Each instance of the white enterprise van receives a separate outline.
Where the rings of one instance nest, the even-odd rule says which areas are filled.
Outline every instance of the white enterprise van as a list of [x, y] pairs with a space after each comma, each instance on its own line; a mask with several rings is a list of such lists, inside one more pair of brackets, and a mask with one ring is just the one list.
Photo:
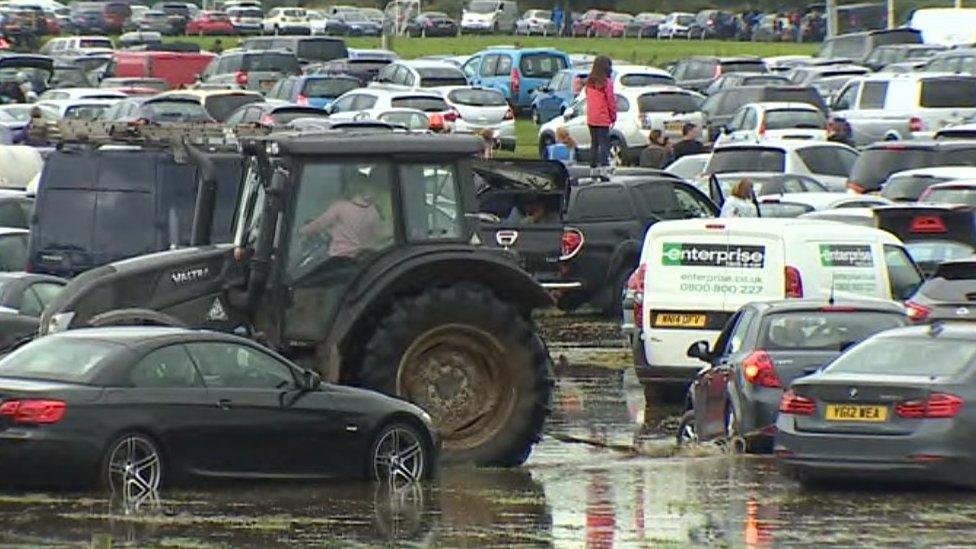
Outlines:
[[685, 356], [690, 343], [716, 337], [729, 317], [747, 302], [792, 298], [823, 299], [826, 307], [831, 293], [838, 299], [855, 297], [902, 301], [910, 297], [923, 278], [898, 239], [886, 232], [875, 228], [815, 220], [791, 219], [724, 218], [656, 222], [646, 233], [636, 283], [644, 289], [637, 289], [634, 307], [636, 329], [633, 346], [638, 377], [645, 382], [687, 382], [701, 367], [700, 361]]

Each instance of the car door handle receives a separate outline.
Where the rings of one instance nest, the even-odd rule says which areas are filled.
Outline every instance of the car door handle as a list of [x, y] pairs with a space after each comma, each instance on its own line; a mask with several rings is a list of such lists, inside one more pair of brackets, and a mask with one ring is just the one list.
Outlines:
[[217, 406], [222, 409], [230, 409], [233, 402], [229, 399], [221, 399], [217, 401]]

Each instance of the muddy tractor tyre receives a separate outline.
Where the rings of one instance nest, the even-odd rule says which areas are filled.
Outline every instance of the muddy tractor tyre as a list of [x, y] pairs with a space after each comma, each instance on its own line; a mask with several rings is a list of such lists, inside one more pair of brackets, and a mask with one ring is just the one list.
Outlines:
[[99, 314], [91, 318], [88, 323], [90, 327], [124, 326], [151, 326], [186, 327], [186, 324], [180, 320], [170, 315], [147, 309], [120, 309]]
[[442, 439], [444, 460], [490, 466], [518, 466], [527, 459], [533, 444], [540, 440], [544, 422], [549, 411], [552, 384], [550, 358], [532, 323], [511, 304], [501, 300], [483, 286], [467, 283], [428, 289], [419, 295], [395, 301], [367, 344], [358, 379], [363, 386], [406, 399], [422, 407], [431, 415]]

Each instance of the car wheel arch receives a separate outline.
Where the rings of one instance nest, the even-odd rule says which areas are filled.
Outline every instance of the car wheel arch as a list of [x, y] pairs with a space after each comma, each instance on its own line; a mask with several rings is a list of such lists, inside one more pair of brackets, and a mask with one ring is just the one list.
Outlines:
[[[434, 458], [435, 443], [431, 436], [431, 430], [416, 416], [402, 410], [390, 413], [378, 421], [363, 440], [365, 444], [365, 449], [368, 454], [380, 433], [386, 428], [398, 424], [407, 424], [417, 429], [423, 437], [426, 447], [427, 455], [425, 459], [427, 468], [432, 468], [436, 466], [436, 461]], [[368, 479], [370, 462], [373, 457], [367, 455], [367, 460], [365, 473]]]

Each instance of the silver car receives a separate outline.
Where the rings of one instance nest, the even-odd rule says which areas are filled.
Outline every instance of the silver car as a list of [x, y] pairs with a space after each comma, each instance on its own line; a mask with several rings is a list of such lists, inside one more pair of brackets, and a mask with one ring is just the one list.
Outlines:
[[514, 113], [503, 94], [499, 90], [465, 86], [435, 88], [444, 96], [445, 100], [458, 114], [454, 124], [454, 131], [461, 133], [481, 133], [487, 130], [493, 132], [502, 149], [514, 151], [516, 143], [515, 122]]
[[241, 89], [265, 93], [270, 90], [282, 76], [301, 73], [300, 63], [294, 53], [287, 51], [275, 51], [271, 50], [261, 51], [230, 50], [213, 60], [201, 75], [201, 83], [205, 88], [222, 87]]

